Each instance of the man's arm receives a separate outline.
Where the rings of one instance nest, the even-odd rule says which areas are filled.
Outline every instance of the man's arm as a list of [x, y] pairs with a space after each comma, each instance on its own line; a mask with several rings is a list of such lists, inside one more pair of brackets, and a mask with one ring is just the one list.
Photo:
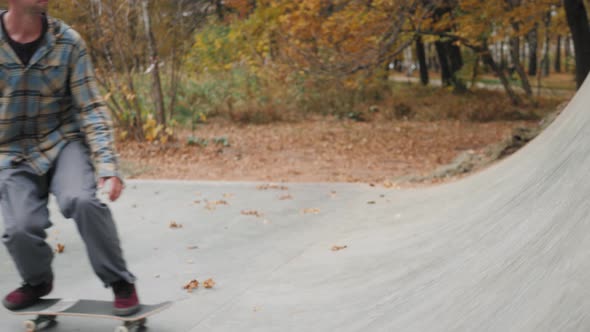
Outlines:
[[113, 126], [109, 112], [99, 91], [97, 86], [93, 67], [84, 41], [80, 38], [78, 43], [75, 47], [71, 57], [70, 70], [70, 88], [74, 106], [79, 109], [80, 115], [81, 127], [86, 136], [86, 139], [92, 153], [92, 158], [99, 178], [117, 177], [121, 178], [118, 168], [118, 161], [114, 145]]

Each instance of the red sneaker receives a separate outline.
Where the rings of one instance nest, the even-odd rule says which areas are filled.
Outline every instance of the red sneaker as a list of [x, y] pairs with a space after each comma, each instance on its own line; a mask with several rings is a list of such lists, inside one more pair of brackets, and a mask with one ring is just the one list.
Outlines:
[[27, 283], [10, 293], [4, 298], [2, 302], [5, 307], [9, 310], [17, 310], [24, 309], [35, 304], [42, 297], [48, 294], [52, 291], [53, 286], [53, 282], [46, 282], [37, 286], [33, 286]]
[[134, 284], [129, 283], [123, 280], [111, 284], [113, 291], [115, 295], [114, 308], [113, 313], [118, 316], [128, 316], [133, 314], [139, 311], [140, 307], [139, 301], [136, 290]]

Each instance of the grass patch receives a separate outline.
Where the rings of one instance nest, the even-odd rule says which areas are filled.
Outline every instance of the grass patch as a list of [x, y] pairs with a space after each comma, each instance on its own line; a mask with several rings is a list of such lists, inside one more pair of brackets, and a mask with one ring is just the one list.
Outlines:
[[[239, 124], [265, 124], [279, 122], [304, 120], [310, 115], [333, 116], [346, 121], [392, 121], [415, 120], [422, 121], [455, 120], [479, 122], [514, 120], [538, 120], [566, 99], [562, 97], [541, 97], [537, 105], [528, 104], [513, 106], [504, 92], [481, 89], [473, 89], [460, 95], [446, 88], [396, 82], [376, 82], [350, 85], [336, 80], [297, 73], [279, 80], [238, 68], [226, 72], [185, 75], [178, 90], [176, 106], [173, 112], [173, 119], [180, 127], [196, 129], [198, 125], [206, 123], [212, 118], [219, 118]], [[137, 85], [139, 103], [147, 110], [151, 101], [149, 80], [138, 76]], [[165, 76], [163, 82], [165, 90], [169, 83]], [[168, 94], [164, 103], [169, 104]]]
[[397, 83], [388, 97], [377, 106], [378, 113], [369, 107], [365, 107], [366, 118], [377, 118], [391, 121], [408, 120], [412, 119], [420, 121], [436, 121], [449, 119], [474, 122], [537, 120], [552, 112], [565, 98], [553, 97], [541, 98], [537, 105], [529, 104], [514, 106], [503, 92], [480, 89], [475, 89], [463, 94], [452, 93], [450, 90], [436, 87], [426, 87], [419, 85], [410, 85], [402, 83]]

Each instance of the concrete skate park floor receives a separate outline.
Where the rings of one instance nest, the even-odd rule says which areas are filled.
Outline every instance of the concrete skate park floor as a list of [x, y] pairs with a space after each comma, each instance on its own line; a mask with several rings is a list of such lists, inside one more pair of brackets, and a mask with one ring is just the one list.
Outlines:
[[[424, 189], [395, 190], [360, 184], [315, 183], [311, 184], [283, 184], [288, 190], [256, 188], [263, 183], [177, 182], [169, 181], [131, 181], [119, 202], [109, 203], [115, 215], [129, 267], [138, 277], [138, 287], [143, 303], [173, 300], [175, 306], [149, 319], [149, 331], [504, 331], [590, 331], [590, 180], [590, 82], [586, 82], [557, 120], [538, 137], [515, 154], [484, 171], [457, 182]], [[72, 222], [62, 218], [52, 201], [51, 216], [55, 226], [49, 230], [49, 244], [64, 243], [65, 251], [55, 257], [56, 287], [52, 296], [72, 298], [112, 299], [110, 291], [103, 288], [90, 269], [84, 247]], [[63, 317], [54, 331], [111, 331], [118, 323], [114, 321]], [[8, 291], [20, 282], [5, 249], [0, 252], [0, 289]], [[0, 331], [21, 331], [22, 318], [1, 310]], [[202, 281], [213, 277], [216, 287], [188, 292], [181, 287], [193, 278]], [[207, 209], [205, 203], [224, 199], [229, 204]], [[245, 210], [259, 210], [261, 217], [240, 213]], [[169, 228], [171, 221], [181, 224], [182, 228]], [[348, 247], [332, 252], [333, 245]], [[289, 193], [292, 199], [280, 199]]]

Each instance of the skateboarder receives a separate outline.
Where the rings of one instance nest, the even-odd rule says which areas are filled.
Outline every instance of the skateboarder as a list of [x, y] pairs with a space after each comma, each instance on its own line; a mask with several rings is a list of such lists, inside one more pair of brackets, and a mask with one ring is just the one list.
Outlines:
[[139, 310], [139, 301], [134, 284], [135, 276], [127, 270], [115, 225], [109, 208], [96, 197], [96, 190], [108, 181], [112, 184], [109, 194], [111, 202], [119, 197], [123, 188], [114, 146], [110, 116], [97, 87], [92, 66], [86, 45], [78, 33], [64, 23], [47, 15], [48, 0], [8, 0], [8, 10], [0, 13], [1, 28], [0, 35], [0, 206], [4, 223], [4, 234], [2, 238], [23, 280], [23, 285], [3, 298], [3, 305], [11, 310], [24, 309], [52, 291], [54, 277], [51, 266], [53, 255], [51, 247], [47, 245], [45, 229], [51, 226], [47, 207], [49, 192], [54, 195], [63, 215], [74, 220], [85, 243], [92, 267], [105, 286], [114, 289], [114, 314], [129, 315]]

